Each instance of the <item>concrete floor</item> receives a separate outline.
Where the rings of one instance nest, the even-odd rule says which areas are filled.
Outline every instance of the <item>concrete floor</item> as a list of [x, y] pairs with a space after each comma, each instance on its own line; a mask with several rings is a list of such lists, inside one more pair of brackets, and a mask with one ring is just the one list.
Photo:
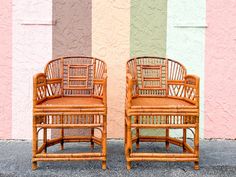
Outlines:
[[[228, 140], [202, 140], [200, 144], [200, 170], [197, 171], [193, 170], [193, 163], [167, 162], [132, 162], [132, 169], [129, 171], [126, 170], [126, 165], [124, 155], [123, 141], [118, 141], [110, 140], [108, 143], [108, 151], [107, 170], [101, 170], [101, 162], [95, 161], [65, 162], [49, 162], [39, 163], [39, 168], [35, 171], [31, 171], [31, 141], [0, 141], [0, 177], [28, 176], [48, 176], [52, 177], [71, 176], [84, 176], [82, 177], [91, 176], [163, 176], [161, 177], [178, 176], [184, 177], [191, 176], [210, 176], [208, 177], [236, 176], [236, 141]], [[162, 143], [142, 143], [140, 151], [148, 150], [154, 152], [165, 151], [164, 144]], [[90, 150], [90, 145], [86, 143], [65, 144], [65, 152]], [[177, 152], [182, 149], [171, 144], [170, 152]], [[58, 151], [59, 146], [49, 148], [49, 151]], [[95, 147], [95, 151], [99, 151], [99, 147]]]

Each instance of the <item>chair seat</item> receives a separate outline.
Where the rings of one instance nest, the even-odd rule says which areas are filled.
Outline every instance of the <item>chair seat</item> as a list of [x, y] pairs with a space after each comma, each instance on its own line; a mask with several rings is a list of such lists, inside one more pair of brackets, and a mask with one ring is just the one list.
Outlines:
[[132, 99], [131, 105], [131, 109], [144, 109], [161, 108], [191, 108], [193, 109], [198, 108], [193, 104], [191, 103], [181, 99], [161, 97], [149, 98], [151, 97], [140, 97]]
[[40, 105], [45, 106], [55, 106], [53, 105], [62, 106], [101, 106], [101, 107], [103, 106], [102, 99], [89, 97], [62, 97], [58, 98], [50, 99], [45, 101]]
[[102, 112], [105, 110], [105, 106], [102, 101], [102, 99], [91, 97], [71, 97], [67, 96], [69, 97], [61, 97], [57, 98], [49, 99], [45, 101], [40, 104], [36, 105], [34, 109], [36, 113], [37, 112], [46, 112], [44, 111], [53, 112], [58, 112], [56, 111], [63, 112], [79, 112], [83, 111]]

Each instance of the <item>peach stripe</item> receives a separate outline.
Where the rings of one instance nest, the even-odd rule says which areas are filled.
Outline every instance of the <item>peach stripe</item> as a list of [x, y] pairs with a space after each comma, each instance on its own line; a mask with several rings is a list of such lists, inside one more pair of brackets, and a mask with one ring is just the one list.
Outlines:
[[0, 87], [0, 120], [1, 124], [0, 129], [0, 139], [7, 139], [11, 138], [11, 135], [12, 109], [11, 93], [12, 83], [12, 40], [11, 42], [12, 36], [12, 1], [10, 0], [0, 0], [0, 54], [0, 82], [1, 80]]
[[236, 117], [235, 119], [236, 111], [236, 91], [236, 81], [235, 77], [236, 63], [235, 61], [236, 57], [236, 23], [234, 22], [236, 18], [236, 0], [227, 0], [227, 4], [225, 0], [207, 0], [207, 19], [208, 27], [206, 31], [206, 47], [205, 70], [205, 138], [236, 138]]

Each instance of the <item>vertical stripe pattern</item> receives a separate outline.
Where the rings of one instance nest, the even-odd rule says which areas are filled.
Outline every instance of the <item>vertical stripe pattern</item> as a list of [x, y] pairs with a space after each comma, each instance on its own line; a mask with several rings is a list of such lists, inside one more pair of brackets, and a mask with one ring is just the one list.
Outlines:
[[100, 58], [104, 59], [107, 64], [108, 72], [108, 89], [107, 87], [108, 95], [108, 138], [123, 138], [124, 133], [124, 111], [125, 89], [125, 64], [129, 57], [130, 53], [129, 43], [130, 29], [130, 0], [103, 1], [99, 0], [93, 0], [92, 9], [92, 55]]
[[[57, 24], [53, 26], [52, 31], [52, 54], [53, 58], [56, 58], [64, 56], [91, 56], [92, 44], [92, 39], [91, 35], [92, 29], [92, 0], [53, 0], [52, 8], [53, 12], [52, 15], [53, 20]], [[70, 130], [66, 129], [64, 134], [69, 135], [84, 134], [89, 131], [83, 129], [83, 130], [74, 129]], [[56, 130], [52, 130], [52, 136], [57, 137], [60, 131]]]
[[[234, 78], [236, 51], [236, 26], [234, 22], [236, 4], [235, 0], [228, 0], [226, 4], [225, 0], [167, 0], [62, 0], [47, 0], [43, 1], [27, 0], [0, 0], [0, 81], [0, 139], [30, 139], [32, 132], [32, 79], [33, 75], [44, 70], [46, 63], [53, 58], [64, 56], [77, 55], [93, 56], [99, 58], [104, 59], [108, 67], [108, 138], [122, 138], [124, 129], [125, 72], [125, 62], [132, 57], [148, 55], [171, 58], [180, 62], [187, 68], [188, 74], [195, 74], [201, 77], [200, 90], [200, 138], [236, 138], [235, 117], [235, 96], [236, 83]], [[143, 131], [142, 134], [162, 134], [162, 131]], [[182, 136], [182, 131], [171, 131], [171, 136]], [[83, 133], [80, 131], [71, 131], [70, 133]]]
[[[130, 57], [145, 56], [153, 56], [166, 57], [166, 43], [167, 21], [167, 0], [158, 0], [154, 1], [152, 0], [148, 1], [144, 0], [131, 0], [130, 27]], [[150, 129], [152, 130], [141, 130], [141, 135], [148, 135], [163, 134], [163, 130]]]

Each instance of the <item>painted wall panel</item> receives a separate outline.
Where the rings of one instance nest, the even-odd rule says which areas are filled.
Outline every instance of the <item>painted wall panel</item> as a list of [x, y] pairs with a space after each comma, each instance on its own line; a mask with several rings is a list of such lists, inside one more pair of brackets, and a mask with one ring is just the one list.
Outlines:
[[[130, 57], [145, 56], [153, 56], [166, 57], [166, 50], [167, 16], [167, 1], [165, 0], [148, 1], [144, 0], [131, 0], [130, 17]], [[163, 130], [151, 129], [141, 129], [141, 135], [149, 135], [164, 134]]]
[[12, 94], [11, 96], [12, 88], [12, 35], [12, 2], [11, 0], [5, 1], [7, 0], [0, 0], [0, 54], [0, 79], [1, 83], [0, 86], [0, 120], [1, 124], [0, 129], [0, 139], [4, 138], [5, 139], [10, 139], [11, 137], [12, 115]]
[[[52, 0], [52, 13], [53, 19], [56, 23], [52, 29], [52, 54], [53, 58], [56, 58], [64, 56], [91, 56], [92, 44], [92, 39], [91, 35], [92, 29], [92, 0]], [[75, 129], [71, 130], [65, 129], [65, 135], [73, 135], [84, 134], [91, 131], [83, 129], [79, 129], [81, 130]], [[52, 135], [56, 137], [61, 132], [58, 130], [52, 130]]]
[[[167, 35], [167, 57], [178, 61], [184, 65], [187, 69], [188, 74], [195, 74], [199, 76], [201, 80], [200, 83], [200, 137], [203, 137], [204, 121], [204, 66], [205, 44], [205, 13], [206, 9], [204, 0], [198, 0], [200, 1], [192, 0], [168, 0], [168, 12]], [[172, 136], [182, 136], [182, 132], [174, 130], [171, 132]]]
[[166, 53], [166, 38], [167, 16], [167, 1], [165, 0], [148, 1], [144, 0], [131, 0], [130, 19], [130, 57], [139, 56], [156, 56], [165, 57]]
[[227, 2], [223, 0], [207, 0], [207, 19], [208, 27], [206, 31], [206, 58], [205, 65], [206, 63], [205, 72], [205, 138], [229, 138], [236, 139], [236, 117], [235, 119], [236, 111], [236, 81], [235, 77], [236, 65], [235, 58], [236, 60], [236, 25], [235, 21], [236, 17], [236, 0], [228, 0]]
[[13, 0], [13, 61], [12, 66], [13, 70], [12, 83], [12, 136], [13, 139], [27, 139], [31, 138], [32, 131], [32, 91], [33, 75], [38, 72], [42, 72], [46, 63], [51, 59], [52, 53], [52, 28], [51, 24], [52, 20], [52, 4], [51, 0], [43, 1], [27, 0], [21, 1], [17, 0]]
[[57, 22], [53, 27], [52, 35], [53, 39], [52, 44], [53, 54], [53, 58], [57, 58], [62, 56], [83, 55], [91, 56], [91, 36], [92, 28], [91, 30], [92, 22], [92, 0], [53, 0], [53, 21]]
[[108, 138], [123, 138], [124, 130], [124, 111], [125, 89], [125, 61], [129, 58], [130, 54], [130, 0], [108, 1], [92, 0], [92, 55], [105, 60], [108, 66]]

